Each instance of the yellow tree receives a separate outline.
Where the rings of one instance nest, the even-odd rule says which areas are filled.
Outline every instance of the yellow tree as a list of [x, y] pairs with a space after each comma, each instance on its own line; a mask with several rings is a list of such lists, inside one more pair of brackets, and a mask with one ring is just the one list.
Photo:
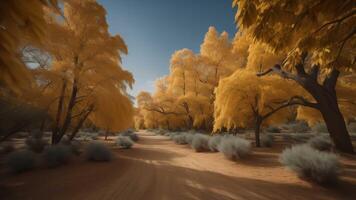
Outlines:
[[44, 7], [50, 7], [55, 8], [58, 3], [54, 0], [50, 1], [40, 0], [16, 1], [12, 0], [3, 0], [0, 4], [0, 84], [18, 93], [20, 89], [26, 88], [32, 81], [31, 76], [26, 66], [21, 59], [20, 49], [26, 44], [37, 44], [41, 43], [46, 31], [46, 23], [44, 17]]
[[[236, 128], [254, 127], [255, 131], [256, 146], [260, 147], [260, 132], [261, 126], [285, 122], [291, 113], [286, 108], [295, 105], [304, 104], [304, 99], [300, 97], [301, 89], [290, 91], [290, 87], [296, 87], [290, 80], [286, 82], [277, 76], [269, 76], [262, 78], [258, 78], [253, 71], [242, 69], [240, 70], [236, 70], [235, 73], [228, 77], [221, 80], [216, 90], [215, 115], [214, 131], [218, 131], [219, 129], [226, 128], [229, 130]], [[271, 88], [276, 88], [272, 90]]]
[[233, 54], [233, 46], [229, 39], [229, 35], [225, 32], [224, 32], [219, 35], [215, 27], [210, 27], [208, 31], [205, 36], [203, 43], [201, 44], [200, 53], [201, 56], [206, 59], [206, 68], [211, 68], [212, 70], [211, 74], [214, 85], [218, 84], [220, 77], [225, 77], [228, 75], [232, 74], [237, 67], [236, 62], [237, 59], [236, 54]]
[[[234, 48], [226, 32], [219, 34], [214, 27], [210, 27], [206, 34], [200, 50], [200, 54], [196, 54], [192, 51], [188, 49], [182, 49], [175, 52], [172, 56], [170, 62], [170, 74], [164, 80], [165, 84], [158, 80], [157, 85], [165, 85], [164, 87], [157, 87], [155, 92], [152, 96], [152, 103], [145, 110], [149, 109], [156, 112], [156, 117], [159, 117], [158, 123], [167, 127], [168, 124], [173, 127], [181, 126], [188, 129], [195, 128], [203, 129], [211, 131], [213, 127], [213, 112], [215, 96], [213, 91], [217, 85], [220, 78], [230, 75], [236, 68], [241, 67], [241, 62], [235, 52], [243, 51], [243, 47], [238, 48]], [[247, 46], [244, 50], [247, 51]], [[164, 121], [163, 124], [159, 121]]]
[[155, 105], [152, 97], [150, 93], [148, 92], [143, 91], [139, 93], [136, 98], [138, 106], [139, 111], [140, 113], [138, 114], [142, 115], [143, 121], [144, 122], [141, 122], [145, 128], [157, 128], [159, 127], [158, 120], [158, 115], [157, 113], [153, 111]]
[[243, 31], [250, 31], [252, 37], [256, 40], [266, 44], [276, 52], [288, 52], [286, 58], [280, 63], [260, 74], [261, 76], [273, 72], [278, 74], [284, 78], [293, 80], [307, 91], [313, 98], [315, 102], [310, 102], [309, 107], [318, 110], [321, 114], [326, 124], [331, 137], [337, 149], [343, 152], [352, 153], [353, 148], [345, 123], [344, 119], [339, 107], [335, 88], [337, 83], [338, 77], [344, 73], [350, 73], [354, 67], [355, 57], [355, 44], [356, 40], [355, 36], [356, 30], [354, 26], [356, 19], [355, 5], [354, 1], [345, 1], [331, 0], [319, 1], [307, 0], [303, 1], [283, 0], [279, 1], [235, 0], [233, 2], [234, 6], [238, 7], [236, 19], [239, 29]]
[[54, 120], [52, 143], [58, 143], [68, 130], [72, 130], [70, 138], [74, 137], [76, 133], [87, 119], [91, 121], [95, 126], [111, 131], [117, 131], [128, 128], [132, 125], [133, 111], [132, 103], [126, 93], [126, 88], [133, 83], [133, 78], [130, 73], [122, 69], [121, 64], [121, 53], [127, 53], [127, 48], [123, 40], [119, 35], [111, 36], [109, 33], [105, 17], [106, 13], [104, 8], [95, 1], [91, 0], [64, 0], [63, 12], [60, 16], [49, 13], [47, 18], [49, 25], [48, 34], [44, 48], [51, 56], [51, 62], [49, 67], [42, 67], [34, 70], [38, 82], [43, 92], [45, 105], [48, 109]]

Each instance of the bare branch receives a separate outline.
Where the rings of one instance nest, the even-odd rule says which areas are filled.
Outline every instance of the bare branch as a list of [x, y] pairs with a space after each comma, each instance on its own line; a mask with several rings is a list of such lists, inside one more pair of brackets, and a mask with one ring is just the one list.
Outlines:
[[294, 80], [298, 82], [301, 80], [295, 75], [291, 73], [285, 71], [280, 68], [282, 67], [278, 64], [275, 65], [275, 66], [271, 68], [264, 72], [258, 73], [255, 75], [259, 76], [263, 76], [273, 72], [278, 74], [282, 77], [288, 79]]
[[304, 98], [300, 96], [293, 96], [287, 101], [285, 101], [278, 106], [279, 107], [273, 108], [270, 106], [268, 107], [272, 110], [266, 114], [261, 117], [264, 119], [265, 119], [269, 117], [276, 112], [284, 108], [295, 105], [299, 105], [306, 106], [311, 108], [318, 109], [318, 105], [319, 104], [310, 102]]
[[341, 22], [350, 17], [351, 17], [356, 14], [356, 10], [354, 8], [352, 11], [340, 18], [329, 22], [327, 23], [326, 23], [320, 27], [315, 31], [314, 30], [313, 34], [319, 33], [318, 32], [325, 28], [329, 26], [337, 23], [338, 24], [343, 23]]

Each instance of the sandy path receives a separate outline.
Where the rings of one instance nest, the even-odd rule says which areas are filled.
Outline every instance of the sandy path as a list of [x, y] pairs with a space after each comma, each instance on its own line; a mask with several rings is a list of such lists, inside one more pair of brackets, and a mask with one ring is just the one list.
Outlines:
[[189, 200], [197, 199], [208, 200], [240, 199], [263, 200], [272, 199], [276, 200], [337, 199], [356, 199], [356, 162], [347, 163], [347, 168], [344, 172], [343, 182], [335, 189], [326, 189], [300, 180], [292, 173], [284, 169], [278, 162], [278, 148], [274, 150], [258, 149], [248, 160], [233, 162], [226, 159], [219, 153], [196, 153], [186, 146], [177, 145], [162, 136], [156, 136], [147, 132], [140, 132], [140, 142], [133, 149], [127, 150], [114, 149], [115, 159], [109, 163], [90, 163], [80, 160], [71, 163], [65, 166], [55, 169], [43, 169], [5, 178], [2, 182], [4, 199], [24, 199], [45, 200], [58, 199], [99, 200], [116, 199], [129, 200], [134, 199], [151, 200], [162, 200], [166, 199]]

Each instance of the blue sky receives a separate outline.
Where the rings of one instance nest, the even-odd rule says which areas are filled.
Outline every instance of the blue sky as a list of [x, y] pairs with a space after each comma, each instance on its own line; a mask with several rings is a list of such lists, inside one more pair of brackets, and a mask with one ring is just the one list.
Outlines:
[[226, 30], [232, 37], [236, 29], [234, 23], [234, 12], [231, 6], [231, 0], [99, 0], [97, 1], [107, 9], [107, 20], [112, 34], [119, 34], [124, 38], [129, 50], [129, 54], [123, 57], [123, 67], [133, 73], [135, 80], [135, 85], [130, 93], [135, 96], [139, 91], [144, 90], [152, 92], [154, 80], [169, 73], [169, 62], [171, 54], [180, 49], [184, 48], [188, 48], [198, 52], [205, 34], [210, 26], [215, 26], [219, 32]]

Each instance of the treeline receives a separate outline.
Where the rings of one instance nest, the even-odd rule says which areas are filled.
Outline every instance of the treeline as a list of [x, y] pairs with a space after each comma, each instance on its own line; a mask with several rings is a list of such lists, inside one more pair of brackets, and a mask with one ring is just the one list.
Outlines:
[[137, 108], [135, 118], [135, 127], [140, 128], [191, 129], [202, 129], [209, 132], [234, 131], [245, 128], [254, 128], [256, 135], [256, 144], [259, 145], [259, 134], [261, 127], [296, 120], [304, 120], [311, 125], [321, 122], [325, 123], [336, 148], [344, 152], [353, 152], [352, 144], [345, 124], [355, 120], [356, 115], [355, 96], [356, 92], [354, 71], [355, 63], [355, 30], [351, 28], [356, 21], [352, 1], [343, 2], [332, 0], [319, 2], [309, 1], [297, 2], [287, 0], [278, 2], [260, 1], [234, 0], [233, 5], [237, 7], [236, 19], [238, 30], [232, 41], [226, 32], [219, 34], [214, 27], [210, 27], [206, 34], [199, 53], [195, 53], [188, 49], [183, 49], [175, 52], [172, 56], [170, 63], [170, 74], [156, 81], [156, 89], [154, 93], [141, 92], [137, 97]]

